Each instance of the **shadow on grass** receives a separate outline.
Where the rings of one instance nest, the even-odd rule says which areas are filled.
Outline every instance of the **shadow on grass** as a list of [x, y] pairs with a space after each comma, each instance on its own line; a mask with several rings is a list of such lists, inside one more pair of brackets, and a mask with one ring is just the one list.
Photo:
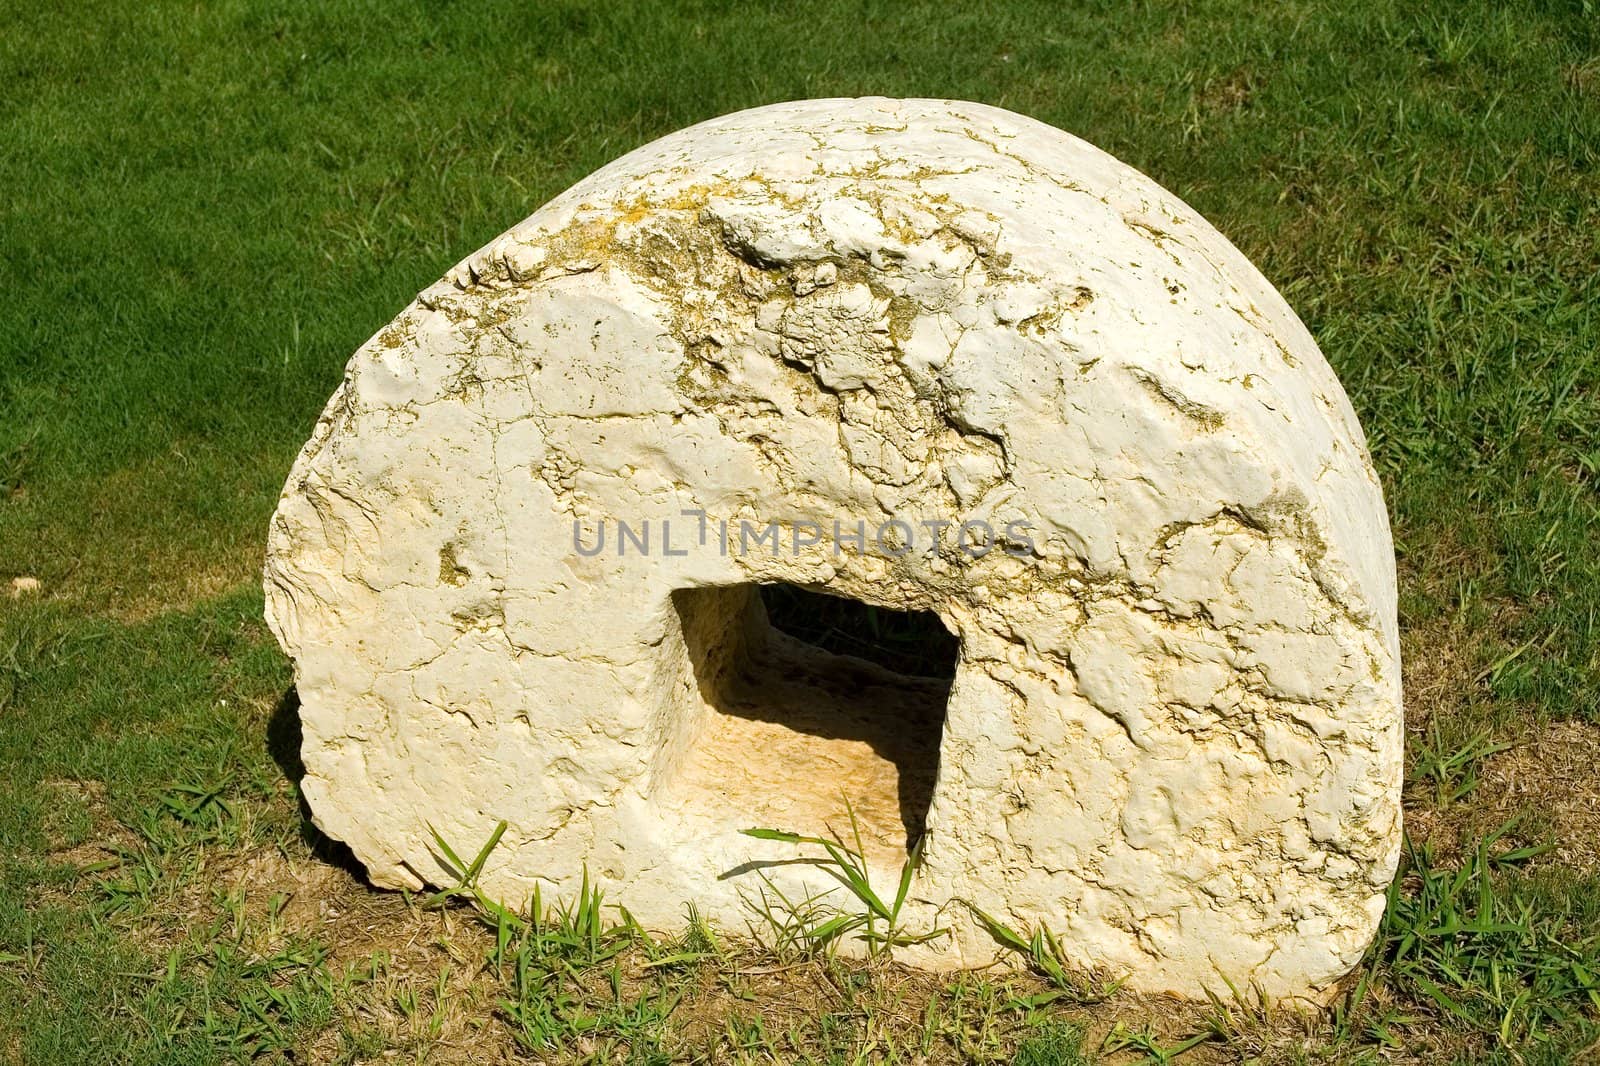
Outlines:
[[268, 752], [295, 790], [301, 818], [301, 837], [315, 859], [345, 871], [365, 884], [369, 883], [364, 866], [345, 844], [326, 835], [315, 825], [310, 807], [301, 791], [300, 785], [306, 771], [301, 755], [303, 733], [300, 718], [300, 701], [296, 687], [291, 685], [276, 704], [267, 724], [265, 735]]

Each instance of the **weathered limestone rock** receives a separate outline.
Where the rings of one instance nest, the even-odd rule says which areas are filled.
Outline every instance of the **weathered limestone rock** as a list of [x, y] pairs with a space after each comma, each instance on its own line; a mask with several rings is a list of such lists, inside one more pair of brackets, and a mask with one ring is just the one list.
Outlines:
[[[428, 828], [473, 853], [502, 818], [510, 825], [481, 882], [504, 901], [574, 891], [585, 866], [646, 924], [676, 926], [685, 901], [737, 928], [762, 874], [787, 888], [833, 884], [783, 846], [737, 834], [753, 824], [818, 834], [857, 805], [879, 883], [891, 890], [912, 835], [928, 833], [906, 924], [953, 931], [900, 957], [934, 969], [989, 962], [997, 951], [964, 902], [1020, 928], [1050, 927], [1078, 962], [1129, 976], [1135, 988], [1193, 993], [1253, 982], [1271, 997], [1318, 995], [1358, 959], [1376, 925], [1398, 849], [1401, 717], [1392, 548], [1380, 489], [1349, 401], [1303, 325], [1259, 273], [1196, 213], [1140, 174], [1072, 136], [999, 109], [967, 103], [865, 99], [790, 103], [731, 115], [658, 140], [601, 169], [460, 265], [360, 349], [291, 473], [270, 532], [267, 617], [296, 666], [304, 734], [305, 792], [320, 828], [349, 844], [380, 886], [450, 882]], [[753, 586], [781, 581], [888, 608], [934, 611], [961, 643], [954, 683], [907, 679], [769, 633]]]

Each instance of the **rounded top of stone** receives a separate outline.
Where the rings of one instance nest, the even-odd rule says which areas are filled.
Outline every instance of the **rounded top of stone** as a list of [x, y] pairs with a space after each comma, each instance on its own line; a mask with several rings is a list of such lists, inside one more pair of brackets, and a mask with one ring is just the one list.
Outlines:
[[[1130, 392], [1196, 444], [1174, 458], [1221, 482], [1197, 494], [1195, 521], [1224, 503], [1239, 506], [1247, 523], [1314, 544], [1311, 551], [1329, 594], [1399, 645], [1393, 620], [1368, 615], [1365, 604], [1394, 600], [1392, 552], [1381, 493], [1359, 423], [1339, 382], [1301, 321], [1248, 259], [1194, 210], [1145, 175], [1070, 133], [1001, 108], [965, 101], [863, 97], [782, 102], [718, 117], [649, 142], [596, 171], [456, 267], [432, 292], [519, 286], [596, 269], [675, 286], [696, 267], [662, 251], [680, 238], [659, 229], [663, 218], [693, 219], [749, 265], [794, 273], [799, 286], [854, 263], [895, 275], [901, 364], [942, 378], [968, 428], [1004, 441], [1022, 437], [1021, 422], [1067, 423], [1067, 439], [1090, 434], [1111, 449], [1122, 436], [1150, 436], [1142, 426], [1126, 426], [1130, 410], [1112, 395]], [[972, 360], [951, 356], [950, 331], [1013, 335]], [[1149, 479], [1157, 465], [1138, 458], [1127, 471], [1099, 470], [1096, 480]], [[1108, 543], [1085, 545], [1091, 561], [1111, 566], [1118, 550]], [[837, 287], [838, 299], [865, 298], [876, 279], [863, 288]], [[861, 384], [847, 371], [829, 386]]]

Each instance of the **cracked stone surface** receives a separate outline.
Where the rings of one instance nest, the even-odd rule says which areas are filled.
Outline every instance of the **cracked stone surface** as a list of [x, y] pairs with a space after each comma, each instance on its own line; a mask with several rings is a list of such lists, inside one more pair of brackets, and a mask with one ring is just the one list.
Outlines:
[[[319, 827], [350, 846], [381, 886], [453, 883], [429, 829], [470, 855], [506, 820], [481, 884], [505, 902], [575, 892], [585, 867], [647, 926], [675, 928], [686, 904], [736, 929], [764, 875], [786, 891], [833, 884], [784, 846], [737, 833], [754, 824], [817, 834], [857, 806], [877, 883], [890, 892], [912, 837], [927, 832], [905, 924], [952, 934], [898, 956], [931, 969], [989, 963], [997, 951], [964, 902], [1022, 929], [1049, 926], [1077, 963], [1127, 976], [1133, 988], [1191, 995], [1254, 983], [1271, 998], [1324, 995], [1370, 942], [1398, 855], [1402, 731], [1393, 553], [1381, 491], [1348, 399], [1302, 323], [1250, 263], [1195, 212], [1144, 176], [1069, 134], [994, 107], [939, 101], [807, 101], [745, 111], [677, 132], [605, 166], [453, 269], [358, 351], [291, 473], [269, 532], [267, 618], [297, 667], [307, 798]], [[772, 632], [753, 587], [781, 581], [891, 609], [933, 611], [961, 641], [954, 679], [908, 679]], [[1024, 523], [977, 558], [947, 536], [892, 556], [832, 533], [891, 520]], [[684, 511], [725, 522], [824, 527], [818, 543], [724, 552]], [[615, 542], [618, 520], [653, 537], [649, 551]]]

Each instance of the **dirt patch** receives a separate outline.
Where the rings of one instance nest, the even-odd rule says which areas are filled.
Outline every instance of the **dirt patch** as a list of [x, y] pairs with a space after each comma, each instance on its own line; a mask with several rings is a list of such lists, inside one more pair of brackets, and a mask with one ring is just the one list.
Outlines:
[[222, 926], [218, 936], [231, 938], [257, 958], [269, 958], [296, 943], [312, 943], [324, 950], [326, 971], [347, 990], [335, 996], [338, 1022], [317, 1036], [305, 1053], [310, 1062], [351, 1061], [368, 1044], [390, 1051], [425, 1049], [427, 1062], [445, 1064], [517, 1062], [513, 1037], [506, 1027], [490, 1023], [502, 988], [487, 967], [492, 940], [471, 913], [458, 908], [424, 909], [415, 897], [373, 889], [349, 869], [308, 854], [289, 854], [279, 847], [264, 847], [213, 861], [202, 878], [194, 878], [167, 912], [186, 915], [185, 922], [148, 931], [164, 942], [180, 943], [194, 930]]
[[[1498, 650], [1484, 640], [1485, 633], [1513, 631], [1521, 609], [1517, 604], [1476, 602], [1470, 610], [1451, 612], [1449, 590], [1430, 588], [1436, 609], [1421, 621], [1406, 623], [1401, 634], [1407, 758], [1405, 793], [1406, 830], [1412, 841], [1429, 843], [1437, 860], [1450, 863], [1515, 817], [1520, 820], [1504, 838], [1504, 847], [1541, 842], [1540, 799], [1531, 793], [1543, 783], [1529, 779], [1517, 790], [1507, 791], [1500, 777], [1518, 752], [1535, 742], [1560, 747], [1574, 736], [1555, 733], [1539, 741], [1539, 731], [1526, 725], [1534, 713], [1495, 697], [1488, 683]], [[1478, 559], [1470, 550], [1448, 541], [1433, 546], [1424, 573], [1416, 560], [1402, 572], [1402, 582], [1416, 584], [1473, 571]], [[1581, 756], [1563, 755], [1557, 761]]]
[[1569, 720], [1542, 724], [1506, 750], [1486, 759], [1480, 775], [1478, 805], [1488, 820], [1498, 826], [1514, 816], [1523, 815], [1527, 823], [1519, 828], [1522, 834], [1541, 837], [1556, 846], [1542, 858], [1545, 862], [1584, 872], [1600, 871], [1600, 778], [1595, 775], [1600, 763], [1600, 724]]
[[1534, 857], [1529, 865], [1555, 867], [1586, 873], [1600, 871], [1600, 853], [1594, 842], [1600, 839], [1600, 782], [1593, 771], [1600, 762], [1600, 725], [1569, 720], [1530, 726], [1512, 740], [1496, 739], [1504, 748], [1485, 757], [1474, 770], [1478, 783], [1465, 797], [1440, 809], [1425, 782], [1413, 782], [1407, 808], [1408, 831], [1414, 840], [1426, 840], [1440, 859], [1453, 862], [1485, 836], [1502, 833], [1499, 847], [1552, 845], [1551, 849]]
[[1406, 631], [1402, 637], [1402, 681], [1408, 734], [1414, 737], [1422, 733], [1431, 721], [1459, 713], [1475, 685], [1473, 661], [1463, 649], [1473, 643], [1472, 635], [1457, 627], [1439, 626]]
[[1236, 112], [1248, 108], [1258, 87], [1258, 78], [1250, 71], [1241, 67], [1224, 76], [1207, 80], [1196, 94], [1196, 106], [1201, 112], [1211, 115], [1221, 115]]
[[1564, 69], [1566, 84], [1573, 90], [1580, 93], [1600, 93], [1600, 58], [1592, 58], [1569, 65]]
[[41, 787], [56, 801], [47, 807], [42, 827], [46, 837], [47, 853], [52, 861], [71, 866], [82, 872], [91, 872], [113, 863], [124, 853], [138, 847], [139, 839], [110, 813], [104, 783], [95, 780], [54, 779], [43, 782]]

